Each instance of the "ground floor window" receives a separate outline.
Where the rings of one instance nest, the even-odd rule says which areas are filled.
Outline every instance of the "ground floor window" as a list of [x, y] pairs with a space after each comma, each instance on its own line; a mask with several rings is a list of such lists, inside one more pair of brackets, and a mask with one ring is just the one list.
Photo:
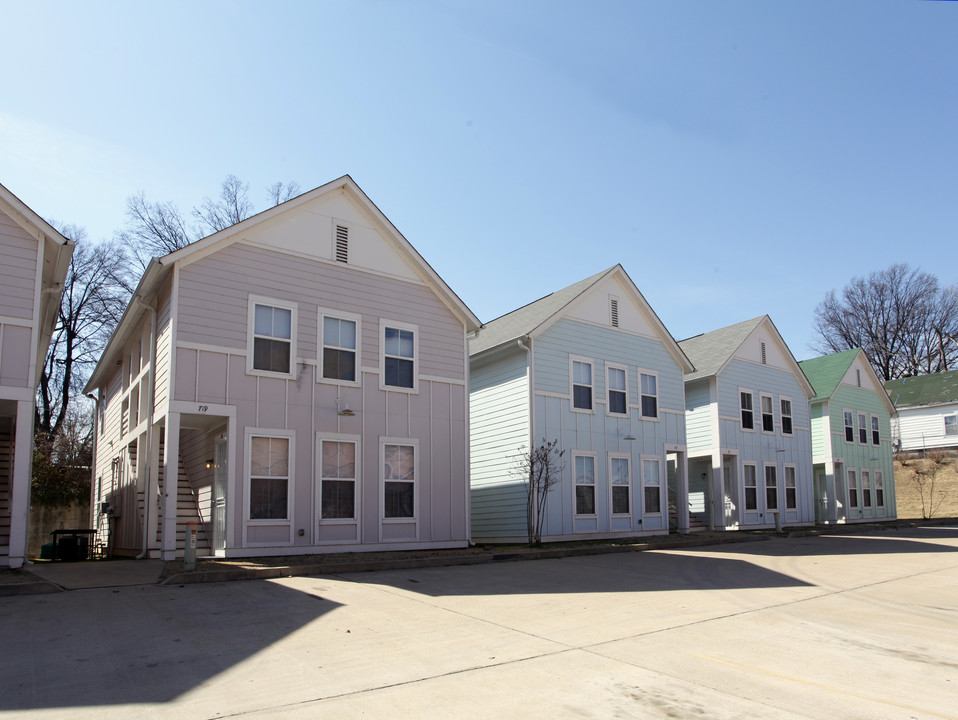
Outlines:
[[661, 513], [661, 463], [659, 459], [642, 459], [643, 471], [645, 514], [656, 514]]
[[878, 508], [883, 508], [885, 504], [884, 501], [883, 472], [880, 470], [875, 470], [875, 481], [876, 503]]
[[787, 510], [793, 510], [797, 509], [797, 497], [796, 474], [796, 468], [792, 466], [784, 466], [785, 490], [785, 501]]
[[416, 472], [415, 467], [416, 448], [413, 444], [385, 443], [383, 447], [383, 484], [384, 518], [415, 518], [415, 510]]
[[575, 486], [575, 509], [576, 515], [594, 515], [596, 511], [595, 506], [595, 457], [584, 455], [574, 455]]
[[767, 465], [764, 467], [765, 481], [765, 488], [766, 510], [778, 510], [778, 504], [777, 467], [773, 465]]
[[627, 515], [631, 513], [631, 501], [630, 462], [628, 457], [611, 457], [610, 462], [612, 515]]
[[322, 440], [320, 453], [321, 513], [322, 519], [355, 519], [356, 515], [357, 443], [352, 441]]
[[872, 506], [872, 494], [870, 473], [866, 470], [862, 470], [861, 476], [863, 503], [864, 507], [869, 508]]
[[848, 491], [848, 500], [850, 509], [852, 508], [857, 509], [859, 505], [858, 492], [857, 471], [850, 469], [847, 471]]
[[743, 471], [745, 494], [745, 509], [753, 511], [758, 509], [757, 498], [757, 472], [755, 464], [743, 464]]
[[250, 498], [249, 519], [254, 520], [285, 520], [289, 518], [288, 506], [290, 439], [285, 437], [250, 436]]

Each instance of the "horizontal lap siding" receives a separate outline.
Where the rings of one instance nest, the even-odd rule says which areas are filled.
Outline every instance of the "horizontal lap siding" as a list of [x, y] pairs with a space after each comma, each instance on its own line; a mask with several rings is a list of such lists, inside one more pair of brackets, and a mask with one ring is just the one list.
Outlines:
[[27, 320], [32, 320], [34, 315], [34, 304], [39, 242], [28, 234], [7, 215], [0, 211], [0, 316], [4, 316]]
[[172, 319], [171, 288], [169, 284], [160, 292], [158, 302], [156, 331], [157, 335], [156, 346], [156, 363], [154, 408], [158, 408], [165, 404], [170, 397], [170, 386], [172, 355]]
[[516, 472], [516, 458], [521, 447], [529, 447], [529, 390], [526, 353], [522, 351], [501, 356], [496, 362], [475, 363], [471, 368], [470, 388], [471, 497], [472, 532], [474, 538], [525, 536], [526, 532], [526, 480]]
[[379, 367], [379, 319], [418, 325], [420, 374], [464, 380], [462, 325], [429, 287], [369, 273], [348, 266], [332, 264], [237, 243], [183, 268], [180, 277], [178, 340], [223, 346], [245, 352], [247, 345], [248, 298], [250, 294], [296, 303], [298, 316], [297, 355], [308, 360], [317, 360], [318, 309], [335, 310], [362, 315], [361, 363], [368, 367]]
[[712, 414], [708, 379], [687, 383], [685, 388], [687, 412], [686, 419], [687, 442], [690, 453], [711, 448], [713, 444], [712, 433]]

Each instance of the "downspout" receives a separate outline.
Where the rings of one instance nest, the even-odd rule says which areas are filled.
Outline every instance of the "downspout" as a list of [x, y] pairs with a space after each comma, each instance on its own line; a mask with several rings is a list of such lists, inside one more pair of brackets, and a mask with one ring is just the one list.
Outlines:
[[[534, 418], [534, 392], [532, 358], [531, 344], [527, 345], [523, 342], [529, 340], [528, 335], [517, 340], [518, 347], [527, 353], [528, 361], [529, 393], [528, 391], [529, 413], [529, 449], [530, 457], [535, 447]], [[535, 514], [536, 516], [537, 502], [533, 497], [531, 487], [532, 479], [531, 472], [528, 481], [530, 486], [527, 490], [528, 495], [527, 506], [527, 526], [530, 538], [532, 537], [533, 529], [537, 524]], [[528, 525], [531, 520], [532, 526]]]
[[147, 451], [148, 455], [146, 485], [144, 493], [143, 542], [143, 550], [135, 559], [142, 559], [148, 556], [149, 550], [148, 544], [149, 536], [149, 510], [153, 499], [150, 494], [151, 474], [156, 474], [156, 470], [150, 467], [152, 456], [154, 425], [156, 346], [156, 310], [150, 305], [145, 303], [138, 294], [134, 299], [138, 304], [147, 309], [151, 317], [150, 340], [150, 364], [148, 389], [149, 387], [149, 416], [147, 430]]

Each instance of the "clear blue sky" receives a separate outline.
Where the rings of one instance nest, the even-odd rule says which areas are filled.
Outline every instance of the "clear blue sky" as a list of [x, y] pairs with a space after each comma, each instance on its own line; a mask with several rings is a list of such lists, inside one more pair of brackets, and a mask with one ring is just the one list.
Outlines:
[[126, 197], [142, 189], [151, 200], [174, 201], [186, 212], [232, 173], [247, 181], [257, 209], [264, 209], [267, 184], [296, 180], [304, 192], [348, 172], [483, 322], [620, 262], [677, 339], [768, 313], [799, 360], [811, 356], [813, 310], [829, 289], [895, 262], [909, 262], [955, 283], [958, 216], [958, 2], [927, 0], [699, 0], [567, 1], [209, 2], [0, 2], [4, 84], [0, 113], [0, 181], [45, 218], [86, 226], [92, 240], [109, 237], [124, 224]]

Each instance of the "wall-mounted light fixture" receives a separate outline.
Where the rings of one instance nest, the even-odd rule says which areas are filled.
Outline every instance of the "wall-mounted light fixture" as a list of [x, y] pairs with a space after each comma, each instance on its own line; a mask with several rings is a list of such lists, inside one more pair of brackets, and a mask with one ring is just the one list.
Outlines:
[[213, 469], [215, 467], [215, 463], [214, 459], [210, 459], [206, 460], [205, 466], [207, 470]]
[[355, 412], [349, 408], [348, 403], [341, 398], [337, 398], [337, 416], [350, 417], [355, 416]]

